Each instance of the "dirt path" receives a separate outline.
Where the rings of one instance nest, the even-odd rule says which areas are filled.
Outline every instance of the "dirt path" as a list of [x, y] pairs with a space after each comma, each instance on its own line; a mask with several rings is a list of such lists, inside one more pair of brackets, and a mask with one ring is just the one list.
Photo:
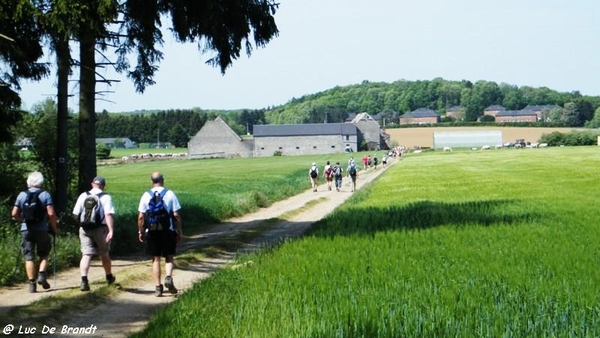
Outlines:
[[[154, 297], [154, 284], [150, 277], [151, 265], [147, 257], [133, 257], [129, 259], [113, 259], [113, 272], [117, 278], [117, 285], [124, 281], [127, 286], [107, 301], [83, 310], [61, 310], [62, 314], [68, 314], [67, 318], [41, 324], [57, 329], [53, 337], [74, 336], [60, 333], [64, 325], [73, 328], [90, 328], [95, 333], [86, 336], [103, 337], [126, 337], [130, 334], [142, 329], [155, 310], [175, 300], [176, 296], [165, 293], [163, 297]], [[326, 216], [352, 195], [348, 178], [344, 178], [344, 185], [340, 192], [328, 191], [322, 179], [316, 193], [309, 189], [302, 193], [247, 215], [213, 226], [208, 231], [185, 238], [177, 252], [181, 253], [188, 249], [206, 247], [232, 235], [256, 228], [264, 221], [290, 213], [289, 217], [272, 225], [248, 242], [238, 252], [247, 252], [275, 242], [301, 235], [315, 222]], [[5, 334], [12, 324], [15, 329], [13, 336], [22, 324], [24, 330], [28, 321], [24, 318], [7, 318], [7, 314], [12, 309], [30, 304], [43, 298], [63, 293], [76, 297], [84, 293], [78, 292], [80, 281], [78, 269], [71, 269], [57, 274], [55, 289], [54, 279], [50, 280], [52, 287], [49, 291], [39, 290], [34, 294], [27, 293], [26, 285], [0, 289], [0, 318], [6, 318], [0, 324]], [[228, 253], [216, 258], [208, 258], [184, 268], [176, 268], [173, 277], [181, 295], [196, 282], [207, 277], [214, 271], [230, 263], [235, 257], [236, 253]], [[104, 274], [99, 260], [94, 260], [89, 275], [91, 283], [92, 293], [104, 283]], [[358, 190], [385, 171], [380, 165], [376, 170], [371, 168], [365, 172], [360, 171], [357, 183]], [[147, 277], [133, 282], [128, 277], [145, 272]], [[38, 324], [36, 333], [40, 333], [43, 328]], [[395, 164], [398, 160], [394, 160], [389, 165]]]

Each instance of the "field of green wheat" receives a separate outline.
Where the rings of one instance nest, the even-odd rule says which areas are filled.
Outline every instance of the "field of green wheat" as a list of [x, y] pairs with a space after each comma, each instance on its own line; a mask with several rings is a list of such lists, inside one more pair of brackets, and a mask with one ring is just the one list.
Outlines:
[[224, 270], [199, 283], [172, 305], [160, 311], [138, 337], [194, 336], [199, 337], [600, 337], [600, 231], [599, 184], [600, 151], [598, 147], [560, 148], [412, 154], [386, 172], [375, 182], [359, 191], [344, 205], [315, 225], [306, 236], [264, 252], [243, 257], [239, 261], [253, 261], [242, 268]]

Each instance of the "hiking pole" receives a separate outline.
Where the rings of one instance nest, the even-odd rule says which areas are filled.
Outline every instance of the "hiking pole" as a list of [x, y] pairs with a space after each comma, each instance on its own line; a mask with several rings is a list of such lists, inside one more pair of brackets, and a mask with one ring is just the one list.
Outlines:
[[56, 290], [57, 286], [56, 287], [57, 283], [56, 269], [57, 263], [56, 261], [57, 257], [57, 251], [56, 253], [57, 248], [56, 245], [57, 241], [56, 236], [57, 238], [57, 234], [54, 234], [53, 237], [53, 245], [54, 249], [53, 265], [54, 285], [54, 290]]

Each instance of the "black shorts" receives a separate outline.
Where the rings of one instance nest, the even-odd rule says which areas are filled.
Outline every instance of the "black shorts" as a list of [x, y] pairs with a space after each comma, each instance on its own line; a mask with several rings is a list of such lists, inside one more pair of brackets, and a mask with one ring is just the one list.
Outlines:
[[177, 234], [175, 231], [167, 230], [162, 231], [151, 231], [147, 232], [146, 239], [146, 253], [152, 256], [160, 256], [164, 257], [176, 255]]
[[21, 251], [26, 261], [30, 261], [34, 260], [36, 252], [38, 257], [42, 258], [48, 256], [51, 250], [51, 241], [49, 233], [46, 231], [30, 231], [26, 230], [21, 232]]

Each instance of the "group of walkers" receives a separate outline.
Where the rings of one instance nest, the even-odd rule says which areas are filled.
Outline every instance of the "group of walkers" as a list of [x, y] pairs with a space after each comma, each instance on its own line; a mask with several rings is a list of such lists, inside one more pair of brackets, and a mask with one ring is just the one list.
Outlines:
[[[346, 176], [350, 178], [352, 187], [351, 190], [353, 193], [356, 189], [356, 183], [358, 176], [358, 169], [352, 156], [348, 161], [348, 165], [346, 169], [341, 166], [339, 161], [332, 165], [330, 161], [327, 161], [323, 169], [322, 176], [327, 181], [327, 190], [332, 191], [334, 185], [336, 190], [339, 193], [342, 188], [343, 173], [346, 172]], [[316, 163], [313, 163], [309, 171], [309, 177], [313, 192], [317, 192], [318, 181], [319, 177], [319, 169]]]
[[[172, 277], [177, 244], [181, 241], [182, 235], [181, 206], [175, 194], [164, 186], [164, 176], [159, 172], [155, 172], [151, 174], [151, 189], [143, 193], [139, 201], [137, 223], [139, 241], [145, 243], [146, 253], [152, 258], [152, 277], [156, 284], [155, 295], [159, 297], [163, 295], [163, 285], [161, 281], [161, 257], [165, 258], [165, 275], [164, 286], [172, 295], [178, 292]], [[56, 213], [50, 193], [43, 190], [44, 176], [39, 172], [31, 172], [27, 178], [27, 190], [20, 193], [17, 197], [11, 212], [12, 219], [20, 223], [21, 237], [21, 251], [24, 257], [29, 292], [35, 293], [39, 284], [45, 291], [51, 287], [47, 280], [48, 258], [52, 248], [51, 235], [55, 240], [59, 230]], [[81, 282], [80, 291], [90, 291], [88, 275], [92, 259], [95, 255], [99, 256], [105, 273], [106, 283], [111, 286], [117, 280], [112, 271], [112, 264], [109, 253], [115, 227], [115, 208], [110, 195], [105, 192], [106, 182], [105, 177], [97, 176], [91, 181], [91, 189], [79, 195], [72, 212], [73, 216], [79, 223], [79, 236], [81, 253], [80, 268]], [[36, 269], [35, 256], [40, 260]], [[54, 249], [56, 254], [56, 243]]]

